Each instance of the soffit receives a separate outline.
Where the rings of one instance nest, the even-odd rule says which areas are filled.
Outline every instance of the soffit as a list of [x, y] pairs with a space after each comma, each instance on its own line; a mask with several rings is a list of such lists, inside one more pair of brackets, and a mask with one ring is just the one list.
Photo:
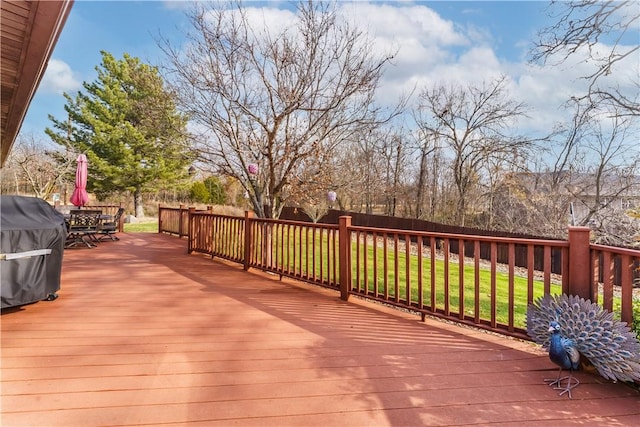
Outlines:
[[0, 89], [1, 101], [0, 113], [1, 139], [0, 165], [3, 165], [19, 131], [34, 94], [37, 89], [64, 24], [72, 6], [74, 0], [52, 1], [1, 0], [0, 5], [0, 67], [1, 85]]

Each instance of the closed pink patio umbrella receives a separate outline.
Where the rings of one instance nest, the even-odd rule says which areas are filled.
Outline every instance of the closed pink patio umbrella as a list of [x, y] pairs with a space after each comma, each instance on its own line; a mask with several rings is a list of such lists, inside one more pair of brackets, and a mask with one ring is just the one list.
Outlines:
[[70, 199], [71, 203], [77, 207], [81, 207], [85, 205], [88, 201], [88, 194], [86, 190], [87, 177], [88, 173], [87, 160], [85, 154], [80, 154], [77, 159], [77, 167], [76, 172], [75, 187]]

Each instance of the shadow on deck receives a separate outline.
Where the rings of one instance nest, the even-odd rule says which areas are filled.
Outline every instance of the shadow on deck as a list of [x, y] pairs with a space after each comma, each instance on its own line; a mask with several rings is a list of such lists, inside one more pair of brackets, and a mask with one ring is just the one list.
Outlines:
[[542, 350], [533, 344], [429, 319], [423, 324], [419, 317], [353, 298], [346, 304], [336, 292], [255, 271], [244, 272], [241, 266], [186, 253], [186, 241], [163, 234], [120, 234], [120, 242], [104, 242], [94, 249], [74, 249], [64, 252], [61, 297], [53, 302], [42, 302], [2, 312], [2, 426], [66, 426], [123, 425], [387, 426], [476, 425], [640, 425], [640, 393], [625, 384], [613, 384], [593, 374], [577, 373], [582, 384], [573, 391], [573, 400], [561, 397], [542, 380], [555, 375], [557, 370]]

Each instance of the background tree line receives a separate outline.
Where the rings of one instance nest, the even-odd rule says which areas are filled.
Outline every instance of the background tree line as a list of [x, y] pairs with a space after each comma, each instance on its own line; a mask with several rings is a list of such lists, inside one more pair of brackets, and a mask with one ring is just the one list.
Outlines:
[[[620, 60], [637, 52], [638, 47], [616, 44], [604, 54], [594, 47], [602, 37], [617, 38], [636, 27], [640, 16], [615, 13], [624, 2], [581, 1], [551, 4], [558, 24], [542, 30], [531, 51], [531, 61], [551, 67], [587, 49], [595, 71], [585, 77], [587, 90], [566, 100], [573, 119], [536, 138], [518, 133], [518, 124], [527, 119], [528, 107], [511, 96], [506, 75], [478, 84], [437, 84], [416, 88], [413, 94], [399, 94], [395, 108], [376, 106], [375, 93], [396, 52], [375, 52], [370, 35], [341, 18], [331, 2], [300, 2], [296, 21], [280, 31], [256, 26], [239, 3], [197, 2], [189, 12], [188, 46], [175, 46], [161, 37], [157, 40], [167, 58], [158, 68], [126, 55], [119, 61], [104, 51], [96, 82], [86, 83], [76, 95], [66, 94], [68, 118], [51, 118], [53, 125], [46, 133], [60, 148], [39, 154], [42, 166], [56, 164], [47, 181], [58, 182], [72, 173], [76, 153], [86, 152], [91, 166], [89, 188], [100, 199], [118, 194], [133, 198], [136, 215], [143, 215], [143, 198], [171, 194], [182, 200], [250, 206], [258, 215], [277, 217], [283, 205], [298, 205], [318, 218], [331, 204], [344, 210], [421, 218], [449, 224], [521, 232], [563, 238], [568, 224], [592, 226], [599, 242], [629, 245], [640, 232], [636, 216], [640, 193], [640, 150], [637, 143], [639, 101], [613, 81]], [[47, 195], [46, 185], [33, 179], [27, 140], [20, 140], [8, 167], [39, 195]], [[3, 192], [10, 185], [3, 179]], [[329, 191], [338, 197], [328, 200]]]

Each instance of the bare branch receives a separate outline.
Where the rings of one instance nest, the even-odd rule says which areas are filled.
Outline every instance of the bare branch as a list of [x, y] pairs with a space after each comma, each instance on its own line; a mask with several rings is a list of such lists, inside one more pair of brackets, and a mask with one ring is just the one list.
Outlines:
[[484, 84], [480, 87], [470, 86], [464, 89], [459, 87], [446, 88], [442, 86], [424, 90], [419, 94], [421, 114], [417, 115], [421, 121], [416, 123], [423, 134], [434, 140], [434, 144], [441, 146], [452, 156], [451, 165], [455, 186], [457, 190], [457, 214], [455, 220], [458, 225], [464, 225], [467, 207], [472, 188], [478, 184], [481, 169], [490, 158], [503, 157], [505, 153], [517, 156], [531, 144], [531, 140], [509, 134], [514, 120], [523, 115], [525, 111], [525, 105], [508, 99], [506, 88], [506, 79], [502, 77], [489, 84]]
[[[640, 9], [635, 1], [623, 1], [579, 0], [577, 1], [553, 1], [550, 10], [551, 17], [557, 19], [555, 24], [540, 31], [538, 35], [538, 40], [531, 54], [531, 61], [555, 65], [565, 62], [571, 57], [583, 58], [581, 62], [593, 64], [593, 71], [583, 76], [588, 83], [588, 92], [576, 98], [592, 104], [606, 104], [619, 109], [619, 115], [640, 116], [638, 72], [634, 73], [631, 82], [610, 83], [608, 76], [625, 69], [630, 65], [637, 68], [638, 64], [637, 59], [640, 48], [638, 41], [638, 29], [640, 25]], [[632, 89], [621, 90], [619, 83], [629, 83]], [[602, 53], [603, 47], [609, 51]]]
[[[384, 121], [372, 101], [384, 68], [391, 59], [390, 55], [374, 56], [370, 41], [366, 35], [341, 19], [330, 4], [322, 2], [301, 2], [291, 24], [280, 31], [257, 25], [253, 10], [235, 2], [231, 5], [215, 3], [198, 3], [190, 15], [192, 29], [189, 35], [190, 44], [182, 50], [172, 47], [165, 39], [161, 46], [168, 58], [168, 75], [181, 99], [182, 108], [204, 132], [199, 145], [200, 160], [217, 164], [221, 172], [236, 179], [244, 185], [258, 214], [264, 216], [263, 202], [271, 207], [271, 215], [277, 216], [287, 197], [291, 182], [304, 184], [302, 165], [320, 162], [339, 145], [350, 139], [364, 128], [374, 128]], [[260, 171], [255, 177], [247, 173], [249, 163], [258, 163]]]

